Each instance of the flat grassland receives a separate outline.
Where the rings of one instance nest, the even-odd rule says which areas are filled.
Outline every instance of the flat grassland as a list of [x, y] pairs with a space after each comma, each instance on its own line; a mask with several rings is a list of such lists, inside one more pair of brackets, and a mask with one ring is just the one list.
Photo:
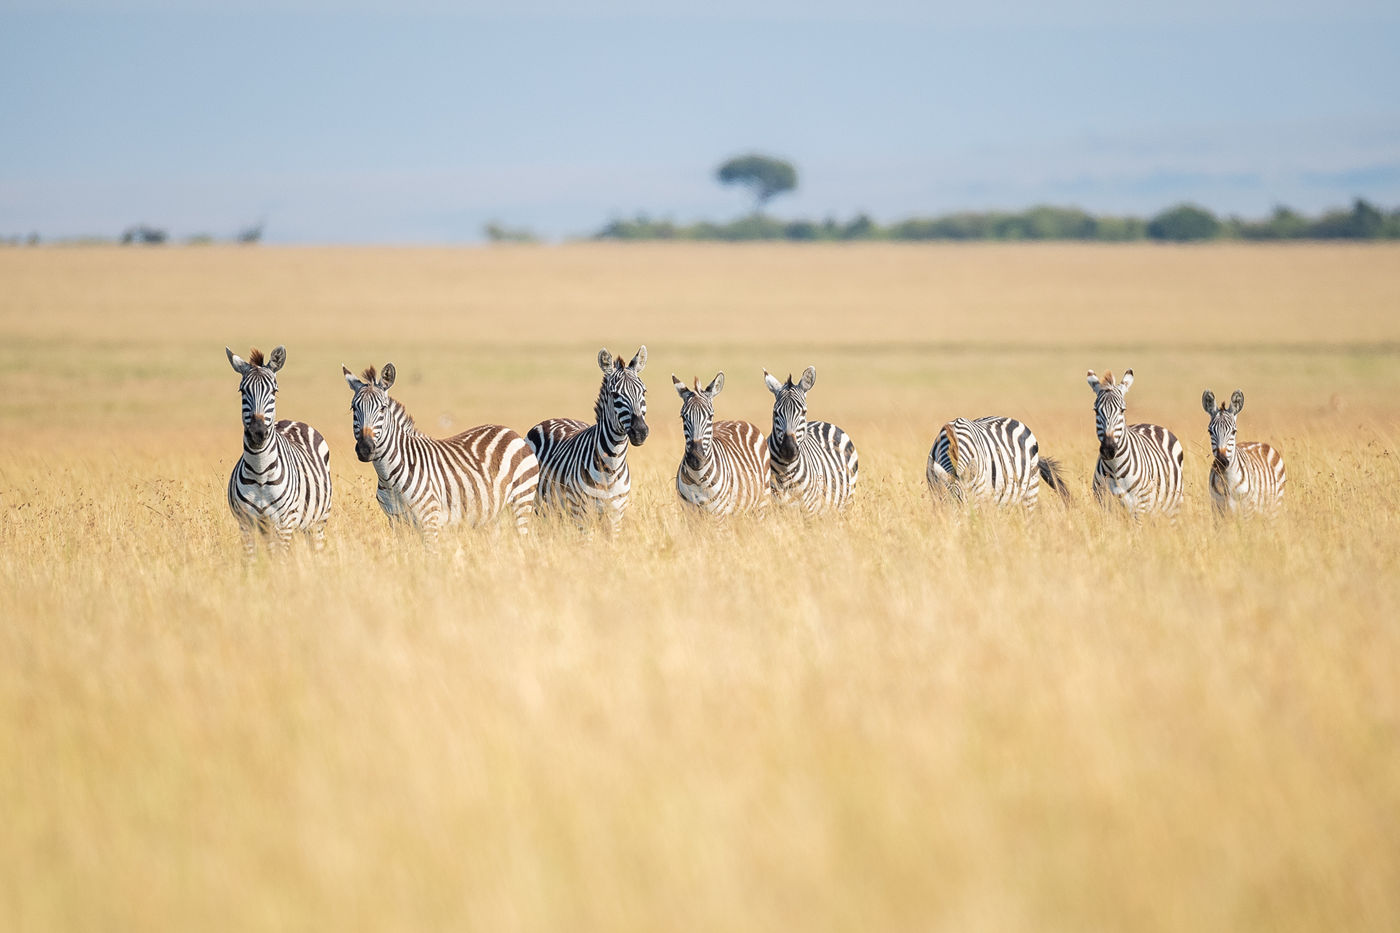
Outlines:
[[[7, 929], [970, 930], [1397, 930], [1400, 912], [1400, 246], [629, 246], [491, 249], [0, 249], [0, 760], [0, 914]], [[342, 365], [397, 363], [397, 395], [426, 429], [445, 435], [490, 420], [525, 429], [542, 417], [590, 415], [600, 346], [628, 355], [647, 344], [651, 439], [632, 453], [634, 506], [616, 542], [544, 525], [527, 542], [489, 531], [453, 535], [437, 559], [382, 518], [370, 467], [354, 459]], [[670, 377], [728, 375], [718, 414], [769, 424], [761, 367], [783, 375], [816, 364], [811, 414], [846, 427], [862, 452], [857, 500], [844, 516], [708, 526], [681, 514], [672, 485], [682, 437]], [[287, 345], [278, 413], [317, 425], [331, 442], [335, 497], [327, 551], [245, 568], [223, 490], [241, 445], [237, 381], [222, 352]], [[1067, 509], [1046, 492], [1033, 520], [935, 509], [922, 480], [927, 449], [943, 421], [991, 413], [1020, 417], [1067, 467], [1075, 500]], [[1132, 526], [1094, 506], [1087, 484], [1097, 446], [1085, 370], [1136, 369], [1128, 417], [1170, 426], [1186, 445], [1187, 500], [1179, 523]], [[1205, 390], [1246, 392], [1240, 436], [1273, 442], [1289, 465], [1288, 512], [1272, 526], [1216, 521], [1208, 510]]]

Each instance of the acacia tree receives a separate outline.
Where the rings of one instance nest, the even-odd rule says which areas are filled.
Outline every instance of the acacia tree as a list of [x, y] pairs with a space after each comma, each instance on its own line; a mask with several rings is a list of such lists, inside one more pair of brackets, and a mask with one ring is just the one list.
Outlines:
[[797, 182], [796, 170], [790, 162], [758, 154], [749, 154], [729, 159], [717, 169], [717, 179], [724, 185], [738, 184], [749, 188], [755, 200], [755, 212], [760, 212], [766, 202], [776, 195], [795, 189]]

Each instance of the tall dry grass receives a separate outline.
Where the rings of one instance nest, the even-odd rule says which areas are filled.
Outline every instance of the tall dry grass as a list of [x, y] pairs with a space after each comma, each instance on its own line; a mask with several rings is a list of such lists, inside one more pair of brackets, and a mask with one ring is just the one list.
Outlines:
[[[1400, 249], [1382, 247], [580, 248], [494, 250], [0, 250], [0, 349], [8, 390], [0, 421], [0, 911], [12, 929], [480, 928], [485, 929], [1393, 929], [1400, 920], [1400, 466]], [[353, 458], [341, 365], [398, 364], [396, 394], [430, 430], [588, 413], [597, 386], [596, 347], [629, 353], [648, 344], [652, 438], [633, 453], [635, 505], [617, 542], [546, 526], [524, 543], [507, 534], [461, 534], [438, 560], [386, 524], [373, 499], [373, 472]], [[847, 515], [710, 526], [681, 514], [671, 484], [682, 444], [670, 375], [729, 374], [718, 413], [765, 423], [770, 402], [758, 369], [795, 370], [817, 364], [812, 414], [842, 423], [861, 447], [862, 481]], [[278, 412], [313, 422], [331, 439], [335, 500], [327, 551], [245, 569], [222, 491], [239, 446], [237, 383], [221, 347], [288, 344]], [[1045, 495], [1035, 519], [935, 510], [921, 485], [935, 428], [955, 415], [1022, 416], [1075, 480], [1070, 508]], [[1169, 425], [1187, 444], [1187, 504], [1177, 525], [1132, 526], [1093, 507], [1086, 488], [1096, 442], [1085, 368], [1136, 368], [1129, 416]], [[1220, 523], [1208, 512], [1202, 388], [1246, 390], [1241, 435], [1275, 442], [1289, 463], [1288, 511], [1275, 525]]]

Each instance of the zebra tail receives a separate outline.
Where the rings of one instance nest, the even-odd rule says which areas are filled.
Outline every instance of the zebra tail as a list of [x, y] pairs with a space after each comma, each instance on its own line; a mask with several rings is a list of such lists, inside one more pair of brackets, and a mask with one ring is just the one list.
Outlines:
[[1060, 495], [1061, 499], [1066, 503], [1072, 502], [1071, 497], [1065, 483], [1062, 467], [1057, 459], [1043, 456], [1039, 460], [1039, 473], [1043, 481]]

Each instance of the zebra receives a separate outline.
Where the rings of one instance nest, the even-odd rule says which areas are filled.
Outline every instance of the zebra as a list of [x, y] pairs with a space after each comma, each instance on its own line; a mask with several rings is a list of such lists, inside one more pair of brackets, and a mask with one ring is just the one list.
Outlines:
[[647, 362], [647, 349], [643, 345], [628, 364], [605, 349], [598, 352], [597, 363], [604, 375], [595, 404], [595, 424], [573, 419], [546, 419], [528, 430], [526, 439], [541, 464], [537, 498], [541, 508], [568, 513], [582, 528], [601, 518], [611, 533], [617, 534], [630, 499], [630, 475], [626, 457], [628, 445], [640, 446], [647, 438], [645, 386], [640, 376]]
[[1101, 381], [1091, 369], [1087, 374], [1087, 383], [1095, 393], [1096, 428], [1100, 444], [1093, 482], [1095, 496], [1102, 503], [1113, 497], [1135, 518], [1140, 519], [1157, 510], [1174, 520], [1182, 499], [1183, 448], [1176, 436], [1166, 428], [1151, 424], [1126, 425], [1124, 396], [1134, 381], [1133, 370], [1124, 371], [1121, 382], [1115, 383], [1112, 372], [1106, 372]]
[[842, 509], [849, 500], [858, 477], [858, 453], [852, 440], [840, 427], [827, 422], [806, 420], [806, 395], [816, 383], [816, 369], [810, 365], [797, 384], [790, 375], [783, 384], [764, 369], [765, 383], [775, 397], [772, 432], [768, 439], [771, 467], [771, 490], [776, 503], [785, 506], [799, 506], [809, 515], [829, 508]]
[[739, 511], [765, 511], [769, 501], [770, 456], [764, 436], [758, 427], [747, 421], [715, 421], [713, 399], [723, 388], [725, 377], [721, 371], [706, 388], [701, 389], [697, 377], [693, 390], [672, 374], [673, 385], [682, 401], [681, 414], [685, 437], [685, 453], [677, 469], [676, 488], [682, 501], [705, 513], [725, 517]]
[[1222, 401], [1217, 407], [1214, 393], [1206, 389], [1202, 397], [1203, 408], [1210, 417], [1209, 428], [1213, 457], [1209, 480], [1211, 499], [1217, 514], [1229, 513], [1274, 515], [1281, 509], [1287, 477], [1282, 456], [1269, 444], [1261, 442], [1236, 442], [1237, 417], [1244, 405], [1243, 390], [1235, 390], [1228, 404]]
[[482, 425], [445, 439], [434, 439], [420, 432], [402, 404], [387, 393], [397, 378], [394, 365], [388, 362], [378, 374], [372, 365], [358, 378], [346, 366], [341, 368], [353, 396], [351, 408], [356, 455], [360, 461], [373, 463], [378, 478], [376, 500], [392, 522], [403, 522], [419, 530], [429, 551], [436, 549], [441, 528], [464, 523], [473, 527], [492, 523], [509, 510], [520, 535], [528, 534], [539, 474], [539, 464], [523, 438], [510, 428], [493, 424]]
[[304, 422], [275, 419], [277, 374], [286, 362], [286, 347], [278, 345], [265, 362], [262, 352], [254, 347], [246, 361], [225, 347], [230, 366], [239, 374], [243, 428], [243, 451], [231, 474], [227, 492], [228, 506], [237, 519], [247, 559], [254, 559], [258, 534], [264, 535], [270, 549], [287, 551], [293, 531], [306, 532], [318, 552], [325, 546], [325, 529], [331, 506], [331, 481], [328, 446], [322, 434]]
[[1053, 458], [1040, 456], [1038, 442], [1028, 426], [1013, 418], [990, 416], [972, 420], [959, 418], [945, 424], [940, 430], [927, 459], [926, 480], [936, 495], [1006, 507], [1022, 506], [1027, 514], [1033, 513], [1038, 503], [1039, 484], [1042, 479], [1067, 502], [1069, 498], [1059, 463]]

